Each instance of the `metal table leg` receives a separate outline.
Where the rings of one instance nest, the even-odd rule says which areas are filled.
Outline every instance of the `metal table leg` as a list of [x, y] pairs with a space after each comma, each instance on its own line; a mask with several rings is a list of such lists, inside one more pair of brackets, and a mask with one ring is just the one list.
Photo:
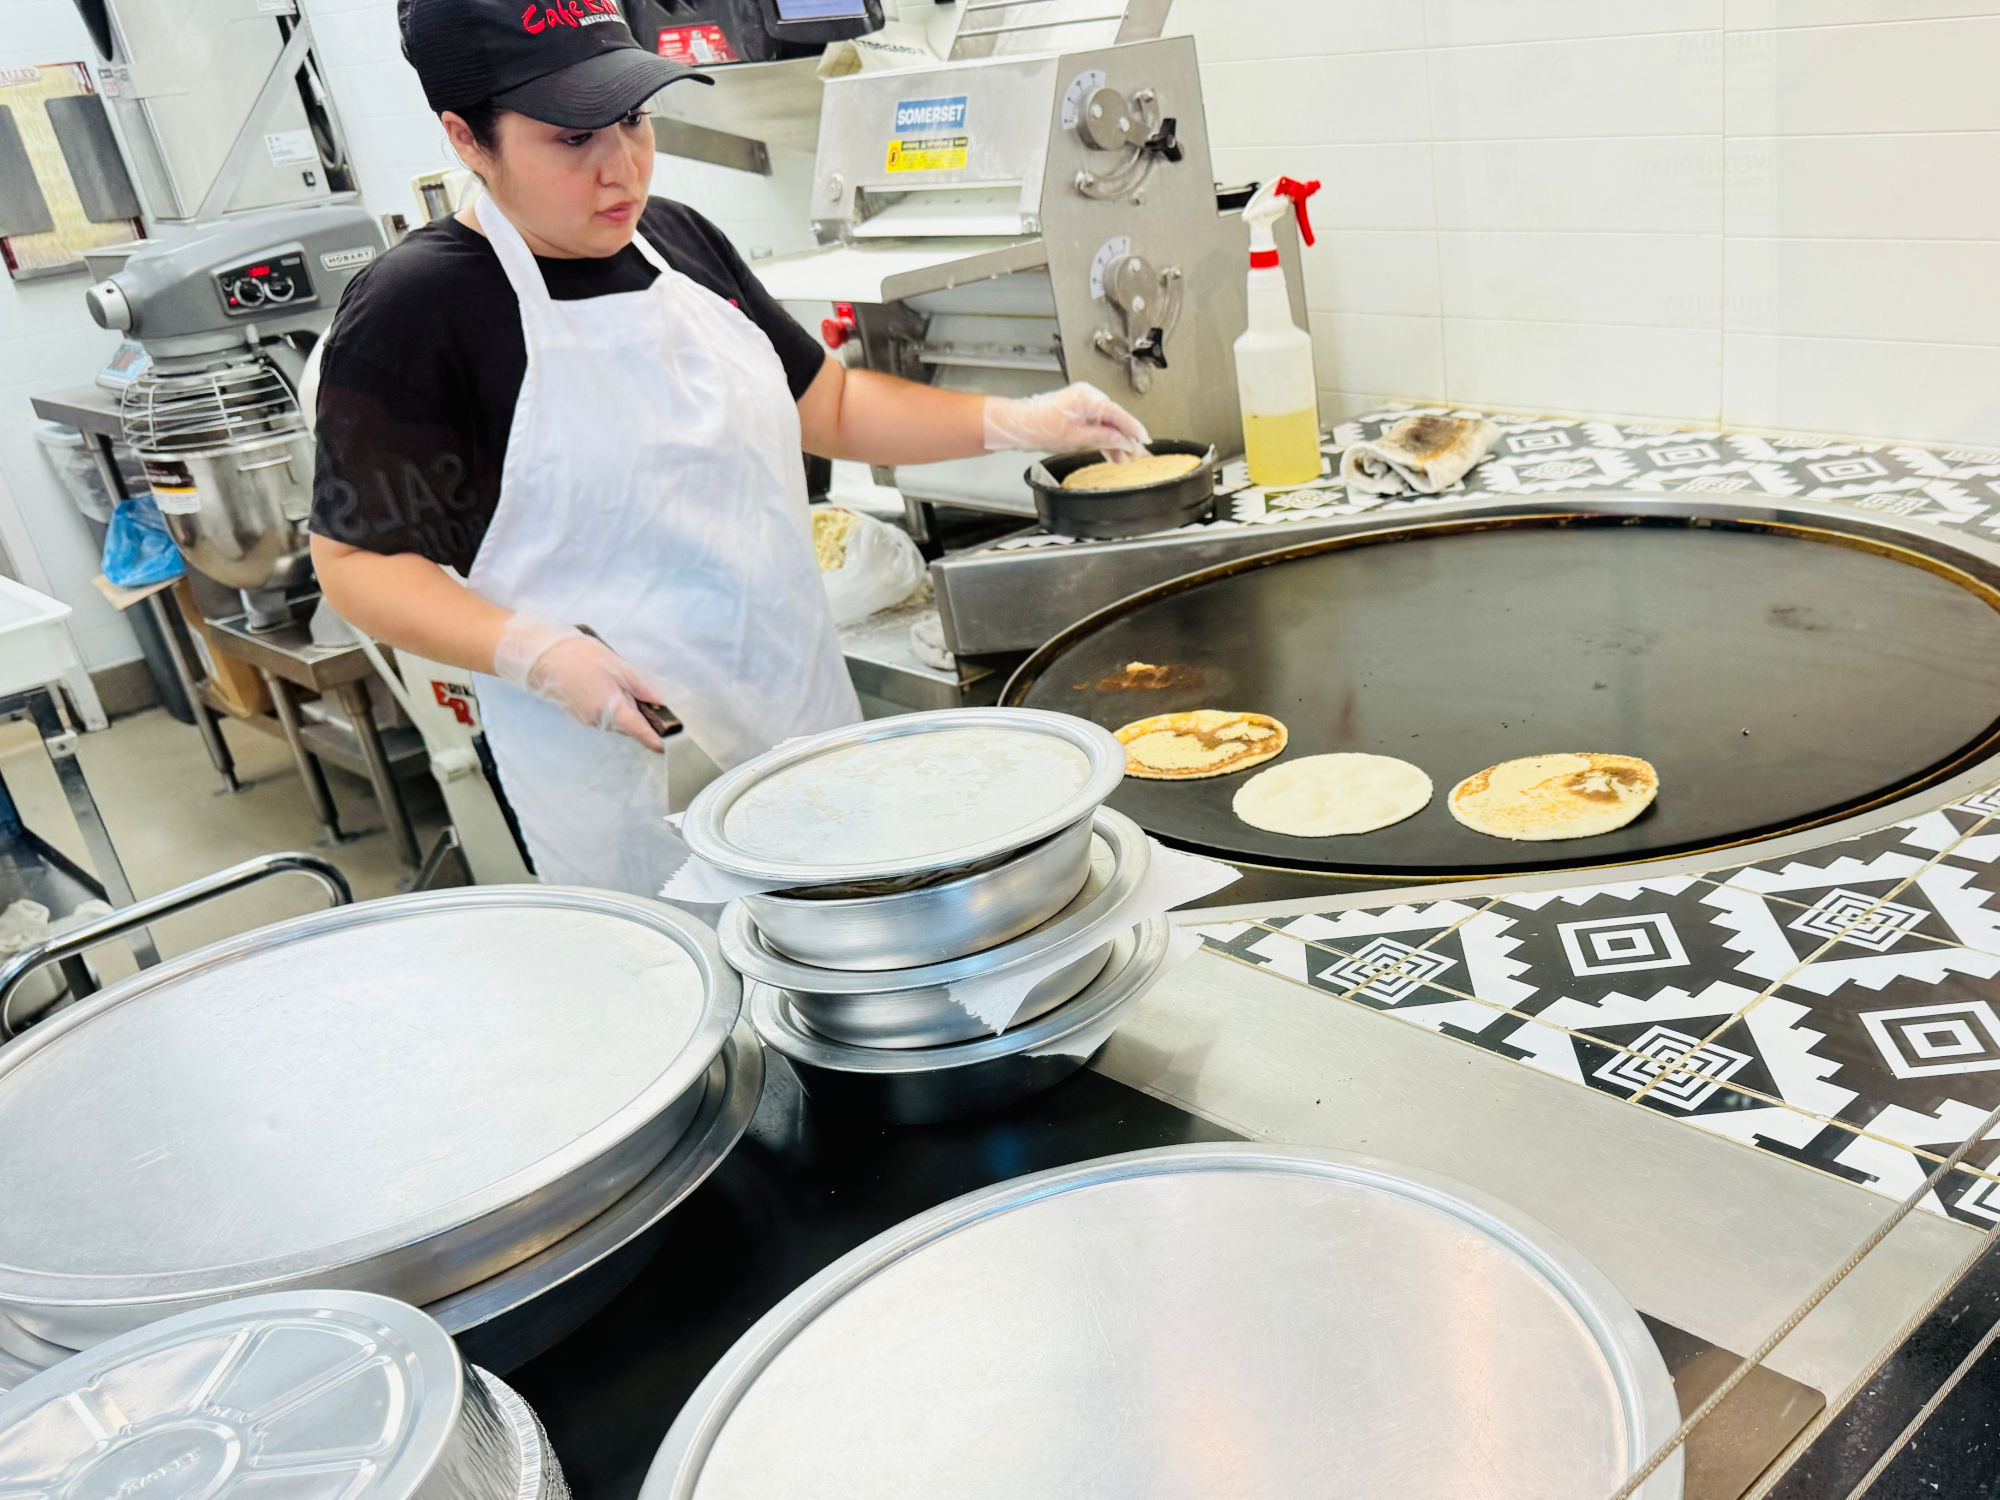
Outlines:
[[[107, 901], [117, 909], [132, 905], [135, 897], [76, 756], [77, 734], [62, 722], [52, 691], [44, 689], [30, 696], [32, 715]], [[160, 958], [149, 930], [141, 926], [129, 935], [128, 942], [136, 962], [143, 968], [158, 963]], [[76, 993], [87, 993], [91, 987], [87, 981]], [[80, 963], [72, 982], [82, 975]]]
[[[233, 758], [221, 734], [218, 718], [206, 707], [200, 695], [176, 625], [179, 609], [169, 607], [167, 592], [157, 592], [142, 602], [158, 627], [177, 682], [187, 700], [211, 762], [223, 778], [225, 794], [244, 790], [235, 773]], [[93, 435], [90, 451], [99, 474], [109, 493], [119, 499], [131, 498], [115, 459], [112, 440], [101, 432]]]
[[369, 778], [398, 855], [403, 864], [414, 869], [422, 866], [424, 857], [373, 718], [372, 704], [366, 682], [358, 680], [342, 684], [336, 689], [337, 695], [353, 726], [368, 768]]
[[337, 845], [351, 837], [340, 828], [337, 812], [322, 767], [303, 741], [299, 713], [291, 684], [266, 669], [258, 668], [270, 693], [275, 711], [316, 817], [322, 826], [326, 842]]
[[159, 626], [176, 679], [192, 710], [196, 728], [202, 738], [212, 763], [223, 778], [225, 794], [244, 790], [236, 775], [233, 757], [221, 734], [219, 718], [204, 704], [177, 629], [179, 611], [168, 606], [169, 593], [162, 591], [149, 596], [143, 603]]

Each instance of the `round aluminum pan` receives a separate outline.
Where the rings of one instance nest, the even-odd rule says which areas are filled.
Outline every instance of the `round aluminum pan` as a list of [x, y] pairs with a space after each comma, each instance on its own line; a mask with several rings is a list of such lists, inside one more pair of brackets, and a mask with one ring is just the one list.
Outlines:
[[729, 771], [698, 793], [682, 822], [682, 834], [692, 852], [725, 872], [779, 887], [803, 887], [954, 871], [1039, 842], [1088, 817], [1125, 776], [1125, 751], [1110, 731], [1067, 714], [1038, 710], [980, 708], [943, 710], [871, 721], [792, 741]]
[[[1143, 1151], [1016, 1178], [913, 1217], [839, 1259], [754, 1324], [688, 1399], [656, 1455], [639, 1500], [739, 1500], [808, 1492], [818, 1500], [931, 1500], [945, 1475], [954, 1500], [1082, 1493], [1187, 1500], [1218, 1496], [1532, 1496], [1539, 1500], [1605, 1500], [1681, 1421], [1672, 1381], [1638, 1314], [1596, 1267], [1534, 1220], [1450, 1179], [1352, 1155], [1275, 1145], [1216, 1143]], [[1643, 1500], [1677, 1500], [1683, 1490], [1678, 1452], [1638, 1489]]]
[[554, 1345], [603, 1307], [644, 1268], [676, 1208], [717, 1169], [747, 1131], [763, 1091], [764, 1061], [760, 1042], [747, 1020], [740, 1021], [709, 1071], [700, 1108], [681, 1141], [639, 1184], [586, 1224], [540, 1252], [493, 1277], [428, 1305], [425, 1310], [452, 1334], [465, 1356], [504, 1375]]
[[904, 1049], [860, 1047], [826, 1038], [810, 1028], [778, 989], [752, 984], [746, 1001], [751, 1020], [764, 1043], [789, 1061], [808, 1097], [831, 1108], [908, 1126], [957, 1119], [1006, 1107], [1058, 1084], [1082, 1067], [1116, 1028], [1125, 1009], [1151, 986], [1166, 961], [1169, 930], [1167, 918], [1160, 916], [1119, 935], [1100, 974], [1070, 1001], [1005, 1033], [943, 1047]]
[[472, 1372], [513, 1438], [517, 1481], [509, 1500], [569, 1500], [571, 1492], [539, 1418], [523, 1398], [491, 1372], [474, 1365]]
[[419, 1309], [377, 1295], [319, 1289], [244, 1299], [184, 1313], [113, 1338], [34, 1377], [0, 1400], [0, 1444], [8, 1481], [30, 1494], [128, 1496], [144, 1492], [149, 1500], [224, 1500], [267, 1493], [277, 1471], [368, 1500], [522, 1500], [517, 1442], [443, 1330]]
[[[821, 996], [787, 991], [783, 993], [802, 1022], [819, 1034], [833, 1040], [861, 1046], [895, 1048], [931, 1048], [991, 1035], [993, 1029], [951, 998], [947, 988], [860, 995]], [[1029, 991], [1010, 1024], [1020, 1025], [1076, 997], [1105, 967], [1112, 951], [1109, 944], [1058, 968]]]
[[1007, 943], [943, 963], [887, 970], [848, 970], [799, 963], [778, 953], [763, 939], [745, 906], [734, 902], [725, 910], [717, 932], [724, 956], [745, 976], [793, 993], [827, 999], [939, 988], [956, 982], [987, 978], [1077, 958], [1102, 946], [1114, 934], [1119, 911], [1144, 880], [1150, 868], [1151, 848], [1143, 831], [1132, 820], [1107, 808], [1096, 813], [1089, 874], [1078, 893], [1048, 921]]
[[79, 1348], [195, 1305], [291, 1286], [339, 1284], [427, 1303], [489, 1278], [582, 1226], [629, 1191], [670, 1152], [699, 1103], [699, 1087], [740, 1013], [740, 987], [702, 923], [664, 904], [607, 892], [524, 886], [454, 890], [343, 907], [258, 930], [149, 970], [43, 1023], [0, 1052], [0, 1181], [8, 1182], [8, 1211], [0, 1216], [0, 1310], [41, 1340]]
[[1030, 466], [1023, 477], [1035, 499], [1037, 516], [1044, 529], [1055, 534], [1088, 539], [1114, 539], [1144, 535], [1212, 518], [1216, 508], [1215, 486], [1218, 463], [1214, 446], [1179, 440], [1158, 440], [1147, 445], [1154, 455], [1183, 454], [1200, 458], [1200, 466], [1179, 478], [1161, 483], [1096, 490], [1065, 490], [1061, 484], [1075, 471], [1103, 461], [1103, 454], [1094, 451], [1061, 455]]
[[740, 900], [769, 946], [785, 956], [811, 965], [854, 970], [889, 970], [939, 963], [995, 947], [1045, 922], [1073, 899], [1088, 877], [1093, 818], [1083, 818], [1069, 828], [991, 868], [905, 892], [863, 898], [823, 899], [777, 892], [747, 895]]
[[[511, 1371], [567, 1336], [623, 1289], [644, 1265], [671, 1211], [716, 1169], [745, 1133], [761, 1096], [764, 1074], [763, 1049], [747, 1020], [740, 1021], [700, 1087], [698, 1109], [680, 1143], [636, 1187], [588, 1223], [528, 1259], [479, 1284], [428, 1305], [425, 1310], [483, 1370]], [[0, 1312], [0, 1394], [77, 1352], [34, 1338]]]

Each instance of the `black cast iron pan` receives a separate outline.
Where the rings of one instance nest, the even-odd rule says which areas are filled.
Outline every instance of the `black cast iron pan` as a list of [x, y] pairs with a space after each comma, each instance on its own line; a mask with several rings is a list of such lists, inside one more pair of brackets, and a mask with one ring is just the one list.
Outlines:
[[1102, 454], [1094, 451], [1055, 456], [1028, 468], [1025, 479], [1034, 495], [1039, 522], [1051, 533], [1086, 539], [1113, 539], [1143, 535], [1208, 519], [1214, 514], [1217, 458], [1212, 445], [1162, 439], [1147, 445], [1153, 455], [1186, 454], [1201, 458], [1200, 466], [1181, 478], [1161, 483], [1114, 489], [1064, 490], [1062, 481], [1081, 468], [1105, 461]]

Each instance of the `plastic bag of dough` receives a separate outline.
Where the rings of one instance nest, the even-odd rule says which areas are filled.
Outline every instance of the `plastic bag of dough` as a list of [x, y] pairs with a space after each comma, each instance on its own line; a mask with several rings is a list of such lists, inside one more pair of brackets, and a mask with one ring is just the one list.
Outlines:
[[823, 558], [821, 577], [827, 591], [836, 623], [847, 625], [905, 600], [923, 584], [928, 572], [914, 541], [898, 528], [858, 513], [846, 512], [853, 524], [845, 529], [843, 554], [838, 565], [828, 569]]

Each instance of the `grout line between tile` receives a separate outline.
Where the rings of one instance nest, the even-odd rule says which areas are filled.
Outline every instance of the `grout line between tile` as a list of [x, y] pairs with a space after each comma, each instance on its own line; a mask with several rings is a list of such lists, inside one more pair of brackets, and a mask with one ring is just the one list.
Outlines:
[[[1725, 1031], [1742, 1020], [1776, 990], [1823, 957], [1842, 941], [1847, 933], [1865, 922], [1878, 909], [1906, 889], [1925, 873], [1946, 859], [1952, 851], [1986, 824], [1982, 821], [1954, 838], [1945, 848], [1934, 855], [1852, 919], [1841, 926], [1840, 930], [1766, 987], [1701, 1041], [1702, 1047], [1711, 1044]], [[1661, 1080], [1656, 1077], [1628, 1101], [1637, 1105]]]
[[[1623, 1098], [1583, 1083], [1535, 1070], [1552, 1081], [1582, 1088], [1615, 1104], [1636, 1104], [1653, 1086], [1683, 1074], [1715, 1083], [1718, 1088], [1810, 1120], [1824, 1128], [1836, 1129], [1847, 1135], [1872, 1141], [1935, 1163], [1945, 1158], [1926, 1148], [1911, 1146], [1874, 1133], [1862, 1126], [1807, 1110], [1759, 1091], [1723, 1080], [1714, 1080], [1705, 1074], [1677, 1065], [1667, 1068], [1644, 1089]], [[1354, 997], [1362, 985], [1338, 994], [1307, 982], [1296, 980], [1234, 954], [1215, 949], [1207, 949], [1212, 955], [1292, 984], [1317, 996], [1348, 1003], [1365, 1012], [1384, 1016], [1411, 1026], [1443, 1041], [1470, 1047], [1491, 1057], [1502, 1056], [1475, 1041], [1419, 1026], [1412, 1018], [1408, 1010], [1401, 1007], [1377, 1007]], [[1645, 1062], [1658, 1063], [1658, 1059], [1595, 1036], [1550, 1022], [1438, 983], [1426, 981], [1421, 986], [1483, 1007], [1498, 1016], [1503, 1015], [1573, 1037], [1579, 1037], [1597, 1047]], [[1781, 1158], [1836, 1180], [1880, 1194], [1881, 1190], [1795, 1157]], [[2000, 1171], [1975, 1168], [1962, 1163], [1956, 1169], [1970, 1176], [2000, 1183]], [[1776, 1156], [1751, 1142], [1739, 1141], [1716, 1132], [1705, 1132], [1719, 1139]], [[1307, 947], [1322, 947], [1323, 951], [1340, 952], [1309, 940], [1293, 937], [1293, 941]], [[1692, 1125], [1692, 1116], [1668, 1115], [1656, 1110], [1664, 1118]], [[1267, 929], [1281, 936], [1291, 936], [1280, 929]]]

